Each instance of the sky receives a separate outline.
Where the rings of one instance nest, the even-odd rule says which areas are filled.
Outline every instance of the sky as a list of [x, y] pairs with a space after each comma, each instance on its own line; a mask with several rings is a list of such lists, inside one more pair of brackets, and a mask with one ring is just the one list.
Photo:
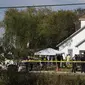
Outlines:
[[74, 3], [83, 2], [81, 3], [85, 2], [85, 0], [0, 0], [0, 6], [8, 6], [21, 5], [35, 5], [48, 4], [57, 4], [70, 3]]
[[[9, 6], [7, 7], [12, 6], [26, 6], [39, 5], [48, 5], [61, 4], [65, 4], [78, 3], [85, 3], [85, 0], [0, 0], [0, 7], [5, 7]], [[66, 6], [58, 7], [54, 7], [51, 9], [57, 10], [61, 9], [68, 10], [69, 9], [70, 10], [78, 8], [85, 8], [85, 5], [79, 6], [80, 5], [76, 6]], [[3, 20], [5, 12], [6, 9], [0, 9], [0, 21]], [[0, 37], [1, 35], [2, 34], [3, 34], [1, 30], [0, 31]]]
[[[7, 7], [12, 6], [26, 6], [39, 5], [46, 5], [59, 4], [64, 4], [77, 3], [85, 3], [85, 0], [0, 0], [0, 7], [4, 7], [5, 5], [5, 7], [9, 6]], [[81, 8], [85, 8], [85, 5], [81, 5], [83, 6], [66, 6], [58, 7], [54, 7], [52, 8], [56, 10], [59, 9], [68, 9], [66, 10], [70, 9]], [[1, 21], [4, 17], [4, 11], [7, 9], [0, 9], [0, 19]]]

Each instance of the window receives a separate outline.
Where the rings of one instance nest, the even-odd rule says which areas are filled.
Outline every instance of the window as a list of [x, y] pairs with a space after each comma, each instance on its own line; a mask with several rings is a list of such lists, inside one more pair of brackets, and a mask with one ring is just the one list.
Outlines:
[[73, 55], [73, 49], [68, 49], [68, 55], [69, 53], [72, 58]]

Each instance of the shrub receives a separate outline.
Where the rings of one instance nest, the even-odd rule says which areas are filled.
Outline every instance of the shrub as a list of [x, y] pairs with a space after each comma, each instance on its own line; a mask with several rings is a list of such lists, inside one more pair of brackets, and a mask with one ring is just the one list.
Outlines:
[[85, 85], [85, 75], [84, 77], [85, 74], [81, 75], [83, 74], [79, 75], [81, 74], [74, 74], [72, 73], [68, 74], [64, 74], [50, 73], [35, 73], [23, 72], [19, 73], [21, 72], [17, 73], [19, 72], [12, 72], [12, 74], [11, 72], [9, 76], [8, 72], [6, 75], [6, 72], [4, 76], [3, 74], [4, 78], [3, 79], [0, 75], [1, 78], [0, 83], [0, 85]]

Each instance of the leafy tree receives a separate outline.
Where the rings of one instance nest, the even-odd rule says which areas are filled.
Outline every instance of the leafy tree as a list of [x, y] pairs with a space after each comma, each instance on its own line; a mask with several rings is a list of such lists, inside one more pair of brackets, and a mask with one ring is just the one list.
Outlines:
[[[55, 48], [57, 44], [63, 40], [67, 37], [71, 35], [75, 30], [75, 22], [78, 21], [78, 17], [75, 15], [77, 14], [71, 11], [62, 11], [64, 10], [56, 11], [52, 11], [51, 9], [47, 8], [35, 9], [37, 8], [28, 8], [23, 10], [13, 9], [8, 9], [5, 14], [4, 23], [5, 28], [6, 32], [5, 30], [4, 43], [5, 47], [7, 47], [7, 49], [10, 45], [11, 49], [13, 46], [15, 50], [14, 54], [18, 55], [19, 56], [24, 56], [26, 54], [27, 56], [28, 49], [30, 52], [30, 49], [33, 50], [31, 49], [35, 50], [44, 48], [49, 47], [53, 47]], [[29, 48], [27, 48], [27, 43], [29, 43]]]
[[0, 21], [0, 27], [4, 27], [4, 22], [2, 21]]
[[73, 11], [78, 15], [76, 16], [80, 17], [85, 14], [85, 9], [79, 8]]
[[5, 39], [4, 37], [6, 43], [8, 40], [9, 44], [8, 46], [11, 45], [15, 46], [15, 48], [19, 50], [19, 53], [23, 53], [23, 51], [27, 48], [27, 44], [29, 41], [29, 43], [34, 39], [34, 35], [36, 37], [35, 35], [36, 31], [36, 26], [37, 26], [36, 22], [36, 18], [34, 12], [36, 10], [32, 9], [22, 10], [20, 11], [16, 9], [8, 9], [6, 12], [4, 21], [6, 30], [5, 35]]
[[71, 11], [66, 11], [60, 10], [62, 11], [55, 12], [51, 12], [50, 14], [43, 18], [43, 19], [40, 23], [38, 29], [39, 27], [39, 34], [43, 36], [44, 36], [44, 41], [47, 41], [45, 42], [47, 46], [48, 48], [49, 46], [52, 47], [56, 47], [56, 44], [60, 42], [66, 38], [67, 37], [71, 35], [75, 30], [75, 23], [78, 19], [76, 15], [76, 14]]

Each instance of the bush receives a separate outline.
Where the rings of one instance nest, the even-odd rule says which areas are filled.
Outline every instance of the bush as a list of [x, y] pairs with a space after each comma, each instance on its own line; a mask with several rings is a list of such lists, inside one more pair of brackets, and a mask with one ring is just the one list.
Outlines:
[[14, 72], [16, 73], [11, 73], [9, 76], [8, 73], [6, 77], [6, 74], [5, 74], [3, 79], [0, 81], [0, 85], [85, 85], [85, 75], [84, 77], [85, 73], [84, 75], [74, 74], [69, 73], [71, 74], [64, 74], [50, 73], [34, 73], [20, 72], [22, 73]]
[[18, 72], [18, 66], [16, 65], [12, 65], [12, 64], [8, 66], [7, 71], [10, 72]]

